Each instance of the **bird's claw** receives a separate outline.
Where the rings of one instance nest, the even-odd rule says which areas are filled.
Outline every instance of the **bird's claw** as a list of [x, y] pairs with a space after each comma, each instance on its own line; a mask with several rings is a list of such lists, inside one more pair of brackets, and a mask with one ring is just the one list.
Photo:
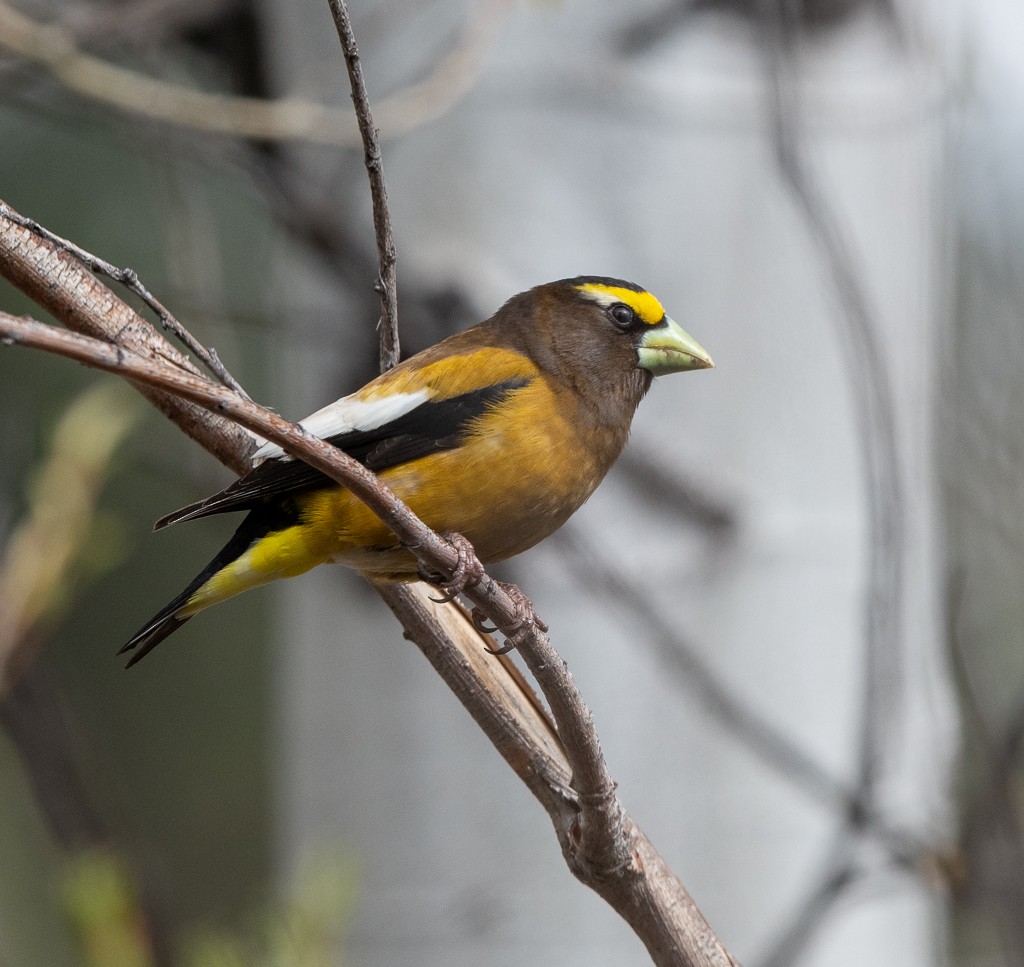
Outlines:
[[[505, 643], [498, 649], [485, 649], [491, 654], [497, 656], [504, 655], [518, 648], [534, 626], [544, 633], [548, 632], [548, 626], [534, 611], [532, 603], [516, 585], [497, 582], [511, 599], [515, 609], [515, 619], [505, 635]], [[484, 615], [475, 607], [472, 614], [473, 625], [479, 630], [484, 630]], [[488, 633], [497, 629], [487, 629]]]
[[494, 626], [488, 625], [486, 617], [478, 607], [474, 607], [471, 612], [471, 620], [475, 629], [482, 634], [494, 634], [498, 629]]
[[[433, 602], [444, 604], [451, 602], [466, 589], [479, 584], [486, 573], [470, 542], [460, 533], [448, 532], [441, 535], [457, 552], [457, 561], [449, 579], [440, 574], [428, 572], [421, 564], [419, 571], [421, 578], [442, 591], [442, 597], [430, 597]], [[549, 626], [536, 615], [531, 602], [516, 585], [499, 582], [495, 582], [512, 600], [515, 612], [514, 619], [505, 635], [505, 643], [498, 649], [484, 649], [494, 656], [504, 655], [518, 648], [534, 626], [546, 634]], [[474, 606], [469, 614], [475, 630], [483, 634], [493, 634], [500, 629], [487, 623], [487, 617], [479, 607]]]
[[436, 585], [442, 593], [441, 598], [431, 598], [435, 603], [443, 604], [451, 602], [467, 588], [476, 585], [484, 575], [484, 568], [479, 560], [471, 543], [460, 533], [448, 532], [441, 535], [457, 552], [457, 562], [450, 578], [446, 579], [428, 575], [425, 579]]

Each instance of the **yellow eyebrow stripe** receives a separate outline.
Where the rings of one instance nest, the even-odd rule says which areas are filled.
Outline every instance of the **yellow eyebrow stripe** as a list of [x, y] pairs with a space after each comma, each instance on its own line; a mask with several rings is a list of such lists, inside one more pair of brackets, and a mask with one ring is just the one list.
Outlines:
[[665, 317], [665, 311], [657, 298], [645, 291], [637, 291], [623, 287], [594, 283], [584, 283], [577, 287], [583, 294], [603, 305], [611, 305], [620, 302], [630, 306], [641, 320], [648, 325], [658, 325]]

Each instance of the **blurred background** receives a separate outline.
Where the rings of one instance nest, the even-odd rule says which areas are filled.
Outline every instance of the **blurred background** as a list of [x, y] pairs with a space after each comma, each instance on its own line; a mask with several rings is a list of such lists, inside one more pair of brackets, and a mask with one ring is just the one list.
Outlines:
[[[1024, 276], [1018, 255], [1024, 242], [1024, 11], [1011, 0], [563, 0], [353, 0], [351, 8], [382, 144], [398, 250], [401, 341], [406, 355], [486, 316], [514, 292], [557, 277], [602, 273], [643, 283], [716, 358], [716, 371], [659, 380], [640, 409], [627, 453], [594, 498], [559, 535], [503, 568], [535, 602], [590, 705], [624, 804], [683, 880], [732, 953], [749, 967], [1024, 963], [1024, 486]], [[219, 549], [233, 522], [215, 519], [151, 534], [153, 519], [226, 483], [226, 472], [115, 380], [43, 355], [3, 349], [0, 358], [0, 825], [0, 965], [645, 965], [649, 958], [626, 924], [567, 873], [547, 819], [360, 579], [328, 568], [204, 613], [129, 674], [113, 653]], [[376, 371], [376, 262], [366, 179], [340, 50], [326, 4], [317, 0], [1, 0], [0, 5], [0, 198], [97, 255], [133, 269], [261, 401], [296, 419], [360, 385]], [[39, 316], [41, 311], [0, 282], [0, 307]], [[289, 98], [289, 110], [265, 118], [245, 99]]]

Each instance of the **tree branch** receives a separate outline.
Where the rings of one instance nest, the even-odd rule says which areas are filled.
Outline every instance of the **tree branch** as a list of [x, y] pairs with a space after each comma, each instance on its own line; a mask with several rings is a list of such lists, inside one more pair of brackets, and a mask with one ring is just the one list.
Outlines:
[[369, 178], [380, 274], [375, 287], [380, 297], [382, 313], [381, 321], [380, 366], [382, 370], [390, 369], [399, 361], [400, 353], [397, 312], [397, 298], [396, 253], [385, 186], [378, 130], [374, 123], [363, 76], [360, 58], [345, 0], [327, 0], [338, 32], [351, 86], [351, 95], [364, 148], [364, 159]]
[[[198, 369], [147, 322], [83, 267], [79, 261], [56, 244], [13, 220], [17, 213], [0, 201], [0, 274], [71, 329], [143, 355], [161, 359], [184, 372], [198, 374]], [[254, 439], [237, 425], [219, 418], [175, 395], [148, 387], [139, 387], [141, 393], [167, 417], [221, 462], [240, 475], [250, 467], [246, 457], [256, 448]]]
[[221, 362], [214, 349], [205, 347], [180, 322], [148, 289], [141, 281], [136, 271], [128, 267], [120, 268], [105, 260], [88, 252], [72, 242], [51, 232], [34, 220], [21, 215], [0, 202], [0, 217], [4, 217], [44, 238], [75, 257], [90, 270], [121, 284], [137, 295], [157, 314], [163, 328], [177, 338], [226, 386], [243, 395], [247, 395], [242, 387]]

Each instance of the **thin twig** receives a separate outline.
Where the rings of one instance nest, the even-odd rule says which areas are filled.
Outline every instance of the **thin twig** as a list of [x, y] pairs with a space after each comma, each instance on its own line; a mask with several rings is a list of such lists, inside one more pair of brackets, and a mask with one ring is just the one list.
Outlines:
[[[588, 880], [592, 871], [622, 870], [632, 862], [631, 845], [624, 831], [624, 811], [615, 794], [615, 787], [600, 748], [591, 716], [567, 667], [541, 629], [545, 627], [529, 607], [526, 616], [510, 615], [513, 625], [494, 622], [506, 635], [514, 634], [517, 649], [532, 672], [550, 706], [573, 773], [573, 787], [578, 795], [579, 814], [572, 817], [572, 830], [563, 830], [563, 844], [573, 843], [572, 857], [577, 873]], [[358, 51], [345, 0], [327, 0], [336, 24], [350, 80], [351, 93], [364, 143], [365, 161], [370, 180], [380, 275], [379, 290], [382, 306], [380, 365], [383, 371], [398, 362], [397, 300], [394, 247], [377, 130], [374, 126]], [[499, 587], [487, 575], [466, 590], [467, 596], [491, 617], [490, 612], [477, 597], [482, 591], [486, 600]]]
[[215, 349], [204, 347], [156, 297], [144, 286], [135, 270], [128, 267], [120, 268], [47, 229], [34, 220], [14, 211], [4, 203], [0, 201], [0, 217], [5, 218], [41, 236], [79, 260], [91, 271], [102, 275], [124, 286], [137, 295], [157, 314], [164, 329], [172, 334], [205, 365], [208, 370], [226, 386], [243, 395], [248, 395], [219, 359]]
[[[187, 372], [200, 374], [198, 367], [84, 266], [79, 260], [48, 239], [14, 221], [15, 212], [1, 202], [4, 213], [0, 213], [0, 274], [71, 329], [138, 353], [154, 355]], [[154, 406], [215, 457], [240, 475], [252, 465], [244, 457], [258, 446], [253, 437], [235, 424], [225, 421], [179, 397], [146, 386], [139, 389]]]
[[351, 86], [351, 95], [364, 148], [364, 159], [370, 183], [374, 226], [378, 252], [379, 276], [375, 284], [381, 303], [380, 342], [380, 367], [382, 371], [392, 368], [400, 360], [400, 350], [398, 328], [396, 252], [387, 200], [378, 130], [373, 120], [357, 46], [345, 0], [327, 0], [338, 32]]
[[[572, 838], [578, 843], [575, 859], [580, 869], [619, 870], [631, 864], [630, 845], [623, 833], [623, 809], [615, 794], [615, 786], [600, 748], [591, 716], [567, 667], [541, 629], [546, 628], [529, 607], [526, 616], [510, 613], [504, 626], [477, 597], [481, 594], [488, 605], [499, 585], [486, 575], [464, 592], [508, 635], [515, 635], [516, 646], [539, 685], [550, 706], [573, 771], [573, 787], [579, 795], [580, 812]], [[327, 0], [336, 24], [351, 84], [351, 94], [364, 143], [366, 166], [370, 181], [380, 273], [379, 290], [382, 306], [380, 365], [383, 371], [397, 363], [399, 350], [397, 323], [396, 259], [377, 131], [374, 125], [359, 55], [345, 0]]]

